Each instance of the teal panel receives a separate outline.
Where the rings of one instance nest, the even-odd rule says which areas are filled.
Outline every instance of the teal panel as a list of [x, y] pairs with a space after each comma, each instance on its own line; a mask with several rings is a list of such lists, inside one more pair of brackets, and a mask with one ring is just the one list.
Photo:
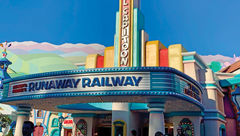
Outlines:
[[85, 66], [79, 66], [78, 69], [81, 70], [85, 70]]
[[114, 39], [115, 37], [114, 46], [114, 66], [117, 67], [118, 67], [119, 53], [119, 12], [117, 12], [116, 15], [116, 31], [115, 29], [116, 33], [115, 36]]
[[222, 80], [220, 80], [220, 83], [221, 87], [229, 87], [233, 85], [240, 84], [240, 77], [233, 77], [233, 78]]
[[144, 27], [144, 17], [143, 15], [138, 8], [136, 8], [134, 9], [133, 26], [133, 48], [132, 46], [133, 54], [132, 53], [133, 58], [132, 62], [133, 67], [137, 67], [141, 66], [141, 31]]
[[8, 96], [9, 82], [8, 84], [4, 84], [4, 90], [3, 88], [2, 98], [7, 98]]
[[204, 87], [213, 87], [217, 88], [218, 87], [214, 84], [209, 83], [207, 84], [200, 84]]
[[70, 116], [74, 118], [75, 117], [95, 117], [97, 115], [93, 113], [74, 113]]
[[237, 75], [233, 77], [240, 77], [240, 74]]
[[90, 111], [111, 111], [112, 109], [112, 103], [77, 103], [79, 104], [74, 104], [62, 105], [56, 106], [60, 109], [75, 110]]
[[145, 103], [131, 103], [131, 110], [147, 110], [148, 108], [147, 104]]
[[183, 61], [186, 61], [195, 60], [194, 56], [193, 55], [191, 56], [183, 56]]

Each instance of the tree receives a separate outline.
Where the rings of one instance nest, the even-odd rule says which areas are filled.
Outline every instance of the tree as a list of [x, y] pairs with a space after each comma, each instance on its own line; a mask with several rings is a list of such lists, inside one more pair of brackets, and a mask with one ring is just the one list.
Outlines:
[[217, 72], [221, 70], [222, 67], [220, 62], [214, 61], [213, 60], [209, 66], [213, 71], [213, 72]]
[[[12, 121], [9, 117], [8, 115], [3, 115], [5, 114], [0, 113], [0, 129], [5, 128], [10, 125]], [[2, 131], [2, 130], [1, 129], [1, 131]], [[10, 134], [10, 136], [11, 136], [11, 135]]]

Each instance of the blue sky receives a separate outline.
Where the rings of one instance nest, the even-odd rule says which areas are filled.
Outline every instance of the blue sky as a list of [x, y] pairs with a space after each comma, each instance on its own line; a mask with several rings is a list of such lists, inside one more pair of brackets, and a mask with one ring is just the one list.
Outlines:
[[[99, 43], [109, 47], [114, 44], [115, 22], [115, 14], [118, 9], [118, 0], [0, 0], [0, 19], [0, 41], [2, 42], [6, 40], [11, 41], [25, 41], [48, 42], [55, 44], [70, 43]], [[145, 18], [145, 28], [149, 35], [151, 40], [160, 40], [164, 45], [168, 46], [171, 44], [182, 43], [188, 51], [196, 51], [200, 54], [204, 55], [213, 54], [220, 54], [228, 56], [232, 56], [234, 53], [239, 56], [240, 54], [240, 14], [240, 0], [153, 0], [142, 0], [141, 8]]]

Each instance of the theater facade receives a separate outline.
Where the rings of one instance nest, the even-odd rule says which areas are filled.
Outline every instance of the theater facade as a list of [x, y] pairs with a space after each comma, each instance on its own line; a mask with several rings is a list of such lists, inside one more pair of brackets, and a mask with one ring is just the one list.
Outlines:
[[[18, 106], [15, 136], [21, 136], [21, 130], [24, 121], [29, 120], [29, 116], [32, 109], [38, 109], [33, 111], [35, 125], [44, 127], [38, 128], [42, 135], [56, 136], [60, 133], [65, 136], [131, 136], [131, 132], [135, 130], [138, 136], [154, 136], [157, 131], [174, 136], [182, 132], [187, 136], [236, 136], [240, 134], [237, 118], [237, 107], [232, 103], [231, 94], [240, 82], [232, 73], [215, 73], [207, 66], [196, 52], [189, 52], [180, 44], [170, 45], [167, 47], [157, 40], [153, 41], [148, 41], [148, 35], [144, 30], [144, 17], [140, 11], [140, 0], [120, 0], [120, 6], [119, 10], [116, 14], [116, 29], [114, 46], [106, 47], [104, 52], [104, 56], [97, 54], [88, 55], [86, 61], [84, 70], [77, 69], [42, 73], [20, 76], [12, 78], [7, 75], [7, 66], [11, 64], [5, 55], [0, 62], [1, 67], [4, 77], [3, 84], [4, 84], [1, 103]], [[55, 112], [66, 113], [71, 113], [71, 115], [65, 113], [66, 120], [63, 124], [63, 129], [59, 131], [59, 115]], [[235, 79], [235, 82], [230, 82], [229, 79]]]

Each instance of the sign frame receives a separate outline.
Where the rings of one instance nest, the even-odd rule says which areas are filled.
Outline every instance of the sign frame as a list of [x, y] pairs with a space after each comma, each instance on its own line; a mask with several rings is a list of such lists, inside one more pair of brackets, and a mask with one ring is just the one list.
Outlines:
[[[116, 90], [114, 91], [133, 90], [150, 90], [150, 73], [148, 72], [112, 72], [110, 73], [102, 73], [86, 74], [66, 75], [47, 77], [28, 79], [9, 83], [8, 92], [8, 97], [24, 96], [29, 95], [45, 94], [58, 93], [77, 92], [81, 92], [81, 91], [85, 92], [102, 91], [109, 91]], [[15, 86], [24, 88], [24, 91], [20, 92], [14, 92], [14, 89], [20, 89], [18, 88], [14, 88]], [[65, 85], [59, 85], [62, 86], [66, 86], [68, 87], [63, 87], [57, 88], [57, 85], [60, 81], [65, 83]], [[66, 84], [67, 80], [72, 80], [72, 87], [69, 87], [69, 82], [67, 83]], [[56, 87], [55, 88], [51, 88], [50, 82], [54, 82], [54, 83]], [[33, 88], [32, 84], [36, 84], [34, 88], [36, 89], [31, 89]], [[131, 83], [135, 85], [133, 86], [129, 84], [132, 84], [128, 82], [133, 82]], [[46, 89], [46, 83], [49, 89]], [[38, 89], [38, 90], [35, 88], [45, 88], [43, 89]], [[122, 81], [122, 85], [118, 84]], [[27, 84], [24, 87], [23, 84]], [[89, 82], [91, 83], [87, 84], [85, 84]], [[91, 85], [94, 83], [94, 86]], [[97, 84], [99, 81], [99, 85]], [[84, 81], [82, 80], [87, 79]], [[98, 81], [95, 80], [97, 79]], [[44, 81], [44, 86], [43, 84]]]
[[[119, 17], [119, 59], [118, 63], [119, 67], [132, 67], [132, 59], [133, 49], [132, 51], [133, 43], [133, 11], [134, 5], [133, 0], [120, 0]], [[127, 55], [125, 54], [122, 55], [123, 51], [124, 51], [123, 48], [124, 45], [122, 41], [124, 36], [122, 35], [124, 30], [127, 30], [128, 28], [128, 32], [126, 33], [130, 34], [126, 36], [128, 43], [128, 48], [125, 49], [128, 54]], [[123, 28], [123, 23], [124, 17], [126, 17], [128, 18], [127, 23], [128, 25], [126, 29]], [[123, 16], [125, 10], [126, 13], [126, 8], [124, 11], [123, 7], [127, 5], [125, 4], [128, 4], [128, 13]], [[122, 61], [124, 63], [124, 62], [127, 64], [123, 64], [122, 65]], [[125, 58], [126, 59], [125, 61], [123, 59]], [[127, 63], [125, 62], [126, 61], [127, 59]], [[124, 56], [126, 57], [123, 57]]]

